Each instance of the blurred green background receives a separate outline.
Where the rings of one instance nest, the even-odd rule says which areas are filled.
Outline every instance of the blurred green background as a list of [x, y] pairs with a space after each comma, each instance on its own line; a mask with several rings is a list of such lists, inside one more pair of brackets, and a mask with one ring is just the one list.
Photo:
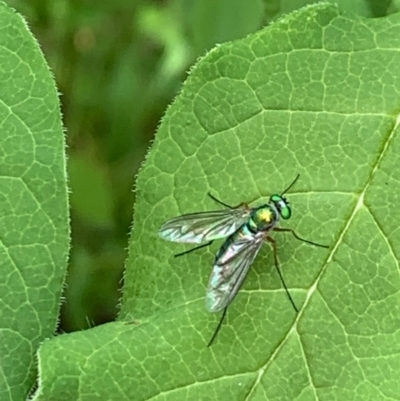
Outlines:
[[[72, 237], [70, 260], [62, 308], [60, 331], [74, 331], [114, 320], [117, 315], [133, 209], [135, 176], [144, 158], [165, 109], [177, 95], [191, 65], [216, 44], [243, 37], [269, 23], [272, 19], [315, 1], [297, 0], [171, 0], [167, 1], [121, 0], [108, 1], [100, 0], [8, 0], [8, 4], [25, 16], [31, 29], [38, 40], [55, 77], [61, 97], [62, 110], [66, 132], [71, 211]], [[399, 2], [388, 0], [337, 0], [345, 8], [369, 17], [379, 17], [395, 11]]]

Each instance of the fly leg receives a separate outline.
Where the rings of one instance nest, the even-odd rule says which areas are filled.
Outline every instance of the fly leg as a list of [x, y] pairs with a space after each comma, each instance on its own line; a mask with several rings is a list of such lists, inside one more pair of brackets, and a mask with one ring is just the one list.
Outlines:
[[275, 266], [279, 275], [281, 281], [284, 288], [293, 307], [296, 312], [298, 312], [298, 309], [295, 304], [291, 296], [283, 278], [283, 276], [280, 270], [279, 265], [277, 254], [277, 249], [276, 242], [273, 238], [269, 237], [266, 237], [266, 240], [272, 245], [273, 249], [274, 258]]
[[288, 232], [292, 233], [295, 238], [301, 241], [309, 244], [315, 246], [325, 248], [329, 248], [329, 246], [316, 243], [309, 240], [304, 239], [297, 235], [295, 231], [292, 229], [286, 228], [282, 228], [276, 227], [272, 230], [279, 232]]
[[214, 241], [209, 241], [209, 242], [198, 246], [190, 249], [188, 250], [174, 255], [174, 257], [179, 257], [192, 252], [199, 249], [206, 247], [212, 244], [213, 242]]
[[226, 315], [228, 307], [225, 307], [222, 314], [218, 324], [208, 344], [207, 343], [207, 347], [210, 347], [215, 339], [222, 325], [224, 319]]
[[234, 209], [235, 208], [219, 200], [214, 196], [210, 193], [208, 191], [208, 196], [212, 199], [217, 203], [225, 207], [226, 208], [230, 209]]
[[210, 193], [208, 193], [208, 196], [212, 199], [217, 203], [225, 207], [225, 208], [232, 209], [236, 209], [241, 207], [248, 208], [248, 207], [247, 203], [240, 203], [239, 205], [235, 206], [231, 206], [221, 201], [214, 196]]

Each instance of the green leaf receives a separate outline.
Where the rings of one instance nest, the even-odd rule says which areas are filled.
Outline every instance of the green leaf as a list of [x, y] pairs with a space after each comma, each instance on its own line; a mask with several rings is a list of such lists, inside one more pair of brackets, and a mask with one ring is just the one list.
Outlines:
[[[138, 177], [134, 222], [120, 320], [135, 322], [127, 324], [122, 321], [46, 341], [39, 354], [41, 378], [36, 400], [152, 399], [163, 400], [331, 400], [398, 399], [400, 363], [398, 351], [400, 315], [399, 238], [398, 231], [400, 186], [398, 160], [400, 141], [397, 124], [400, 87], [400, 14], [374, 20], [340, 12], [336, 7], [322, 4], [301, 9], [248, 38], [217, 47], [196, 64], [179, 97], [165, 114], [152, 149]], [[220, 316], [205, 312], [204, 295], [213, 260], [220, 243], [176, 259], [173, 255], [190, 247], [159, 240], [157, 230], [164, 221], [179, 214], [218, 208], [207, 195], [208, 190], [226, 203], [266, 202], [271, 194], [281, 192], [300, 172], [301, 178], [287, 194], [294, 214], [288, 225], [305, 238], [330, 245], [329, 250], [310, 247], [285, 234], [276, 233], [281, 270], [301, 313], [294, 313], [275, 271], [271, 249], [264, 245], [237, 297], [229, 308], [227, 318], [212, 348], [206, 347]]]
[[36, 369], [35, 353], [41, 342], [54, 334], [59, 310], [60, 296], [65, 273], [69, 243], [67, 198], [63, 133], [57, 92], [53, 78], [35, 41], [22, 18], [4, 4], [0, 2], [0, 119], [1, 131], [0, 154], [0, 213], [1, 241], [0, 319], [2, 327], [0, 333], [0, 357], [1, 363], [0, 400], [24, 400], [35, 381]]
[[[341, 10], [349, 11], [365, 17], [373, 17], [372, 8], [372, 2], [377, 0], [354, 0], [350, 1], [346, 0], [328, 0], [327, 3], [335, 4], [339, 6]], [[279, 16], [284, 15], [305, 6], [320, 2], [317, 0], [279, 0], [279, 13], [275, 17], [275, 18]], [[388, 2], [385, 0], [379, 0], [380, 4]]]

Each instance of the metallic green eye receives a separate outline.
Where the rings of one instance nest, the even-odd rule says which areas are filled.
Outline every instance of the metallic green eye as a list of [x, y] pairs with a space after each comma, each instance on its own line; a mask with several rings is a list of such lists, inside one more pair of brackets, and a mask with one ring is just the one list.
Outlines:
[[270, 199], [277, 209], [282, 219], [289, 219], [291, 216], [291, 210], [287, 201], [283, 196], [276, 194], [272, 195]]
[[280, 212], [282, 218], [285, 219], [289, 219], [291, 216], [291, 210], [289, 206], [285, 202], [286, 206], [281, 209]]

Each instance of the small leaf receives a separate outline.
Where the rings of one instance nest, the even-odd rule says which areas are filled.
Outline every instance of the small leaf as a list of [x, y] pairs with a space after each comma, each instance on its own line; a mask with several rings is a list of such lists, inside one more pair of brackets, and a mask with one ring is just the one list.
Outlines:
[[1, 132], [0, 153], [0, 238], [1, 271], [0, 290], [0, 319], [2, 327], [0, 337], [1, 361], [0, 400], [24, 400], [35, 381], [36, 368], [35, 353], [40, 343], [54, 334], [59, 310], [60, 298], [66, 267], [69, 242], [67, 197], [63, 133], [57, 92], [54, 81], [38, 46], [21, 17], [1, 2], [0, 7], [0, 115]]

